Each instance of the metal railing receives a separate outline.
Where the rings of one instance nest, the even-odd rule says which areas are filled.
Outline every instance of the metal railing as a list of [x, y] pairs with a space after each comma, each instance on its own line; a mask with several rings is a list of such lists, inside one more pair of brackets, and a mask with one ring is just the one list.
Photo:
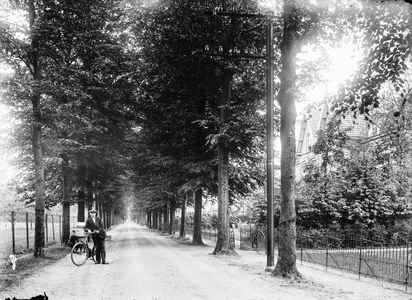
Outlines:
[[365, 276], [405, 285], [406, 291], [411, 282], [410, 274], [412, 265], [411, 256], [411, 245], [396, 246], [384, 245], [380, 242], [368, 240], [358, 236], [350, 235], [343, 238], [338, 238], [330, 236], [324, 236], [320, 239], [305, 235], [301, 235], [298, 239], [298, 243], [297, 247], [300, 251], [300, 258], [301, 262], [305, 261], [317, 264], [324, 265], [326, 269], [331, 268], [358, 274], [359, 278]]
[[[7, 221], [2, 223], [0, 231], [0, 240], [2, 240], [0, 248], [0, 253], [21, 253], [33, 248], [35, 232], [35, 215], [30, 213], [17, 213], [12, 211]], [[44, 219], [45, 225], [45, 244], [61, 240], [61, 216], [46, 214]]]
[[[4, 218], [4, 222], [0, 222], [0, 256], [11, 253], [16, 254], [26, 252], [33, 248], [35, 236], [35, 213], [18, 213], [11, 211], [9, 217]], [[44, 220], [45, 226], [44, 230], [45, 238], [45, 245], [59, 241], [60, 242], [62, 238], [62, 217], [59, 215], [45, 214]], [[77, 217], [70, 217], [70, 230], [76, 229], [77, 221]]]
[[[202, 239], [207, 239], [216, 242], [217, 240], [218, 233], [216, 228], [202, 228], [201, 231]], [[234, 229], [232, 228], [230, 228], [229, 232], [230, 236], [230, 240], [232, 248], [235, 248], [236, 244], [235, 240], [235, 236]], [[187, 226], [186, 225], [185, 230], [186, 235], [193, 235], [193, 227], [191, 226]]]
[[267, 246], [267, 239], [266, 241], [267, 230], [265, 226], [245, 226], [239, 228], [240, 234], [240, 249], [245, 250], [257, 251], [257, 252], [261, 251], [265, 251]]

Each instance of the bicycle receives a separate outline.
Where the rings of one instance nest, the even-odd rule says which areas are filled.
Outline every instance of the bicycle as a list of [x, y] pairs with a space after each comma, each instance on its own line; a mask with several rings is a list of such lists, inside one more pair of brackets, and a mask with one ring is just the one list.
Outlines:
[[76, 243], [71, 250], [71, 259], [73, 263], [77, 266], [81, 266], [89, 259], [93, 260], [93, 262], [96, 262], [95, 253], [95, 246], [93, 245], [92, 249], [89, 248], [88, 241], [90, 235], [89, 233], [85, 233], [85, 242], [81, 241]]

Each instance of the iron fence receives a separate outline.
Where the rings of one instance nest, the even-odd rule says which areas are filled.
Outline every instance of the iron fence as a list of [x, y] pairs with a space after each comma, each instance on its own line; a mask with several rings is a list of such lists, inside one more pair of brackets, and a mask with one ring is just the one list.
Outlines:
[[244, 250], [255, 251], [259, 252], [260, 251], [265, 251], [267, 247], [267, 240], [266, 238], [267, 234], [267, 230], [266, 226], [244, 226], [239, 228], [240, 234], [240, 249]]
[[[217, 240], [218, 233], [216, 228], [202, 228], [201, 231], [202, 238], [210, 240], [216, 242]], [[236, 246], [234, 229], [232, 228], [230, 228], [229, 232], [230, 236], [230, 240], [231, 246], [233, 249]], [[191, 226], [186, 226], [185, 229], [185, 233], [188, 234], [193, 235], [193, 227]]]
[[301, 234], [298, 238], [297, 248], [300, 250], [300, 260], [310, 262], [317, 264], [324, 265], [326, 269], [331, 268], [358, 274], [359, 278], [362, 276], [372, 277], [394, 283], [405, 285], [406, 291], [411, 282], [410, 275], [412, 266], [411, 255], [411, 245], [395, 246], [384, 245], [383, 243], [366, 239], [359, 236], [349, 235], [342, 238], [338, 238], [330, 236], [324, 236], [321, 238], [314, 238], [310, 236]]
[[[26, 252], [33, 248], [35, 235], [35, 213], [17, 213], [12, 211], [9, 216], [5, 218], [5, 222], [0, 222], [0, 240], [2, 241], [0, 245], [0, 254], [9, 254], [11, 253], [16, 254]], [[45, 214], [44, 223], [45, 221], [45, 227], [44, 231], [45, 235], [45, 244], [53, 243], [61, 240], [62, 234], [62, 219], [60, 215]], [[75, 228], [77, 221], [77, 217], [70, 217], [70, 226], [71, 230]]]
[[[297, 234], [297, 254], [300, 258], [301, 262], [305, 261], [325, 266], [326, 269], [331, 268], [356, 274], [360, 277], [362, 276], [371, 277], [390, 282], [404, 285], [406, 290], [411, 284], [412, 279], [410, 275], [412, 272], [412, 248], [411, 244], [399, 245], [395, 246], [389, 245], [384, 245], [382, 242], [369, 240], [357, 235], [349, 235], [339, 238], [326, 235], [318, 235], [314, 236], [306, 235], [298, 231]], [[267, 232], [266, 227], [250, 226], [245, 226], [240, 228], [240, 248], [244, 250], [255, 251], [265, 251], [267, 246], [266, 238]], [[278, 244], [279, 235], [277, 229], [274, 232], [274, 245]]]

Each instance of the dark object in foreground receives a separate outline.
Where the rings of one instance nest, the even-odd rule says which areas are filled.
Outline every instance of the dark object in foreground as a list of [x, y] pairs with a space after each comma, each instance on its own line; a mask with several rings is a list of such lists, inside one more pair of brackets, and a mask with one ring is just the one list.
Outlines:
[[18, 298], [13, 297], [12, 299], [8, 298], [4, 299], [7, 300], [47, 300], [49, 299], [47, 295], [46, 294], [45, 292], [44, 295], [40, 295], [25, 299], [21, 298], [18, 299]]

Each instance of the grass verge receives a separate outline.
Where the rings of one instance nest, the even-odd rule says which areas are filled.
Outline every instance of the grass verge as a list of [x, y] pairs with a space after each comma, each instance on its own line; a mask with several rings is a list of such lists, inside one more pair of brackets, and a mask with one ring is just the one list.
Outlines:
[[21, 255], [16, 255], [17, 259], [16, 265], [16, 269], [14, 271], [12, 268], [8, 257], [4, 258], [3, 262], [0, 266], [0, 290], [10, 289], [14, 287], [19, 285], [24, 279], [32, 275], [39, 270], [47, 266], [52, 264], [65, 257], [70, 253], [70, 248], [66, 246], [62, 246], [55, 244], [49, 244], [44, 250], [44, 257], [40, 258], [34, 257], [32, 250], [25, 254]]

